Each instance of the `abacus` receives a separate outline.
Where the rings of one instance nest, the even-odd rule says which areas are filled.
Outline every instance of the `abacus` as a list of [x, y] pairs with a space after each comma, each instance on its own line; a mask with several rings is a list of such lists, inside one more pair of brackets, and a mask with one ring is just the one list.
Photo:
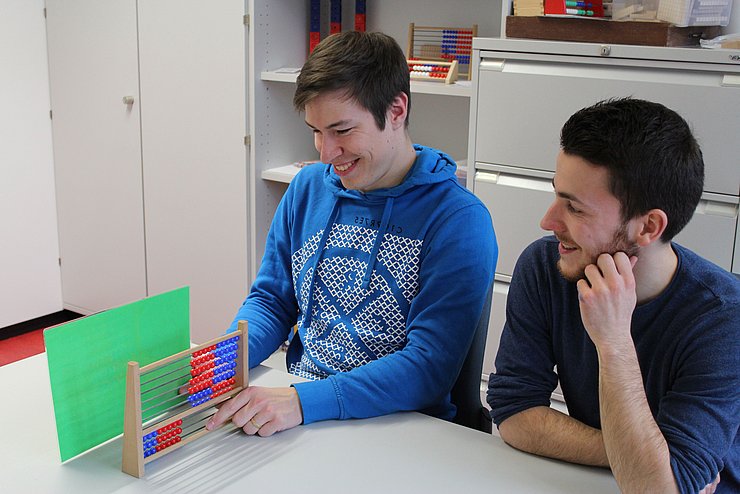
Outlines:
[[123, 443], [122, 471], [137, 478], [144, 476], [144, 465], [210, 432], [205, 427], [206, 422], [216, 411], [216, 405], [230, 398], [248, 386], [247, 322], [239, 321], [238, 330], [140, 368], [138, 362], [129, 362], [127, 372]]
[[459, 74], [468, 79], [472, 78], [470, 67], [472, 51], [472, 38], [477, 36], [477, 24], [469, 28], [450, 27], [420, 26], [410, 23], [409, 28], [409, 40], [407, 54], [407, 59], [420, 59], [449, 62], [457, 61], [459, 65]]
[[407, 61], [410, 73], [410, 78], [413, 80], [439, 81], [448, 84], [454, 83], [457, 79], [458, 73], [458, 64], [456, 60], [449, 62], [409, 59]]

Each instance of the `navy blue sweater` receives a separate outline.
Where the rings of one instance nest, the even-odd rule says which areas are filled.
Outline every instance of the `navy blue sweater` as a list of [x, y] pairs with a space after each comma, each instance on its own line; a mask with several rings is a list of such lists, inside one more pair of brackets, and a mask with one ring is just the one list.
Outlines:
[[[672, 244], [678, 258], [678, 270], [668, 288], [657, 298], [636, 308], [632, 318], [632, 332], [650, 409], [668, 444], [674, 476], [681, 492], [696, 492], [712, 481], [719, 471], [722, 478], [717, 492], [740, 492], [740, 281], [734, 276], [677, 244]], [[488, 397], [496, 425], [513, 415], [534, 406], [549, 406], [549, 398], [559, 379], [570, 416], [592, 427], [600, 428], [597, 352], [581, 322], [576, 286], [562, 278], [556, 268], [558, 258], [557, 239], [546, 237], [531, 244], [521, 255], [514, 272], [506, 310], [507, 319], [496, 359], [496, 372], [490, 376]]]

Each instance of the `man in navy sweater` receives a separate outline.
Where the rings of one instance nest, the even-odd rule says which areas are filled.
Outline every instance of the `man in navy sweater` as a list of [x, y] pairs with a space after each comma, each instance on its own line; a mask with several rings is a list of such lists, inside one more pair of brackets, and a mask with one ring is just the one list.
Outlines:
[[[554, 181], [555, 199], [540, 224], [555, 235], [534, 242], [522, 254], [513, 275], [506, 312], [507, 319], [496, 360], [496, 372], [490, 376], [488, 402], [502, 438], [511, 446], [531, 453], [577, 463], [610, 467], [623, 492], [740, 492], [740, 280], [671, 240], [692, 217], [702, 192], [704, 169], [701, 151], [686, 122], [674, 112], [656, 103], [627, 98], [600, 102], [573, 115], [563, 127]], [[549, 408], [549, 398], [560, 380], [569, 416]]]

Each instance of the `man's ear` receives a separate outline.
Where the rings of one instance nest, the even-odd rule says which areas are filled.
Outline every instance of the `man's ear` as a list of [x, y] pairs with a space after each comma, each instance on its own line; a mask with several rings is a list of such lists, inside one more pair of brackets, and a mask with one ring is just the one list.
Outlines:
[[392, 129], [397, 130], [397, 129], [405, 126], [405, 122], [408, 112], [408, 103], [409, 99], [407, 93], [401, 92], [392, 101], [387, 113], [387, 124], [391, 126]]
[[666, 213], [660, 209], [653, 209], [636, 219], [637, 223], [637, 232], [635, 240], [640, 246], [646, 246], [659, 239], [668, 225], [668, 219]]

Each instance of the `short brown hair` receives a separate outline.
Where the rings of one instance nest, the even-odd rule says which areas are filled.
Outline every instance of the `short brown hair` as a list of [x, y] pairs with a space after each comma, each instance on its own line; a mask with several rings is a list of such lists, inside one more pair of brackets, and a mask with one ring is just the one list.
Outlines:
[[623, 221], [627, 221], [655, 208], [663, 210], [668, 218], [668, 225], [661, 237], [662, 242], [669, 242], [689, 222], [701, 198], [704, 180], [704, 164], [701, 150], [687, 122], [676, 112], [658, 103], [632, 98], [616, 98], [602, 101], [580, 110], [570, 117], [561, 130], [560, 148], [567, 154], [581, 157], [593, 165], [604, 167], [608, 170], [610, 191], [620, 202]]
[[[394, 99], [401, 93], [405, 93], [408, 97], [407, 111], [410, 112], [410, 82], [408, 64], [401, 48], [393, 38], [382, 33], [350, 31], [331, 35], [318, 44], [304, 65], [297, 80], [297, 87], [293, 101], [295, 108], [299, 111], [304, 111], [306, 104], [321, 93], [338, 90], [345, 91], [347, 97], [353, 99], [372, 114], [380, 131], [385, 128], [387, 111]], [[407, 127], [409, 121], [407, 113], [405, 124]]]

